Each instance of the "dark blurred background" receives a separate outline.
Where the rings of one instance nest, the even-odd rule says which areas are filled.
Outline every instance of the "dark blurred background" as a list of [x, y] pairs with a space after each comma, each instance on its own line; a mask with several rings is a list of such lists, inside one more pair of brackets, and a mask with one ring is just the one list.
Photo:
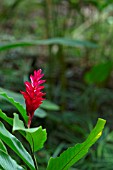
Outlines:
[[[45, 170], [50, 156], [57, 156], [68, 147], [72, 146], [76, 143], [84, 141], [95, 124], [98, 117], [106, 119], [107, 123], [102, 137], [90, 150], [86, 157], [73, 166], [70, 170], [112, 170], [113, 160], [113, 78], [113, 0], [107, 0], [41, 0], [0, 0], [0, 87], [0, 91], [6, 91], [9, 95], [24, 105], [23, 97], [20, 94], [20, 90], [25, 90], [24, 83], [25, 80], [29, 80], [29, 75], [33, 73], [34, 70], [41, 68], [46, 76], [43, 78], [47, 80], [45, 84], [46, 100], [36, 112], [32, 124], [32, 128], [41, 125], [47, 129], [48, 139], [45, 145], [45, 148], [36, 154], [39, 164], [39, 170]], [[1, 97], [0, 98], [0, 108], [11, 117], [13, 116], [13, 112], [17, 112], [14, 107]]]

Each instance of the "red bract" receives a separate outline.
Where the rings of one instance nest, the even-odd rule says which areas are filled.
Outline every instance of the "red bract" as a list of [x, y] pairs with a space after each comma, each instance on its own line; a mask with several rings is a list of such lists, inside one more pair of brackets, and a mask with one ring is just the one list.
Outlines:
[[35, 74], [30, 76], [31, 83], [27, 81], [25, 82], [26, 90], [25, 92], [21, 91], [21, 93], [24, 97], [26, 105], [26, 110], [29, 117], [28, 124], [28, 126], [29, 128], [34, 114], [34, 111], [38, 108], [39, 108], [40, 105], [44, 99], [43, 96], [46, 94], [40, 91], [45, 87], [40, 85], [45, 82], [45, 80], [41, 80], [41, 78], [45, 75], [41, 73], [42, 71], [40, 68], [37, 72], [35, 69], [34, 73]]

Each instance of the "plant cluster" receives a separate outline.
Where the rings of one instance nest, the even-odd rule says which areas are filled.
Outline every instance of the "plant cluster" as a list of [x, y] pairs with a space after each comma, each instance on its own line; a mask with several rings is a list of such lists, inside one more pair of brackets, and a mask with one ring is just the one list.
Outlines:
[[[41, 97], [45, 94], [44, 93], [40, 91], [45, 87], [39, 85], [45, 82], [45, 80], [41, 80], [41, 79], [44, 75], [45, 74], [41, 74], [41, 69], [37, 71], [34, 71], [34, 75], [30, 75], [31, 82], [25, 82], [26, 87], [26, 91], [25, 92], [21, 91], [25, 99], [26, 106], [26, 110], [23, 108], [21, 104], [15, 101], [5, 93], [4, 92], [0, 92], [0, 94], [7, 98], [19, 111], [24, 121], [20, 120], [18, 113], [14, 113], [14, 118], [10, 118], [4, 113], [0, 110], [0, 117], [5, 120], [8, 124], [12, 126], [12, 130], [13, 132], [18, 131], [27, 141], [29, 145], [30, 154], [28, 152], [19, 140], [6, 129], [2, 122], [0, 122], [0, 168], [4, 170], [8, 170], [12, 169], [17, 170], [23, 170], [27, 167], [32, 170], [38, 170], [38, 165], [37, 160], [35, 156], [35, 152], [36, 152], [42, 148], [47, 138], [46, 130], [41, 128], [43, 127], [41, 126], [33, 128], [30, 128], [31, 123], [34, 115], [34, 111], [38, 108], [44, 99]], [[68, 148], [67, 150], [63, 152], [60, 156], [55, 158], [51, 157], [48, 163], [47, 170], [67, 170], [87, 153], [89, 148], [94, 144], [101, 135], [105, 124], [105, 120], [101, 119], [99, 119], [95, 127], [90, 134], [86, 141], [80, 144], [77, 144], [73, 147]], [[26, 165], [27, 166], [20, 166], [16, 161], [11, 158], [4, 144], [4, 143], [10, 147], [23, 161]], [[25, 127], [26, 124], [28, 128]]]

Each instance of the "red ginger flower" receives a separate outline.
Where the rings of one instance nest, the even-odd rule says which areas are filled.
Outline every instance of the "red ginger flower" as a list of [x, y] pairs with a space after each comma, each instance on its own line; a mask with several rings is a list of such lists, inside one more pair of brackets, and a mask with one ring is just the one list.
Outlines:
[[27, 81], [24, 83], [26, 87], [26, 91], [25, 92], [21, 91], [21, 93], [24, 97], [25, 100], [27, 113], [29, 117], [28, 123], [28, 127], [30, 127], [31, 122], [35, 111], [38, 107], [39, 108], [40, 105], [44, 99], [43, 96], [46, 94], [40, 91], [45, 87], [43, 86], [41, 86], [39, 85], [45, 82], [45, 80], [39, 80], [45, 75], [40, 73], [43, 71], [40, 69], [37, 71], [35, 69], [34, 73], [35, 74], [30, 76], [31, 83]]

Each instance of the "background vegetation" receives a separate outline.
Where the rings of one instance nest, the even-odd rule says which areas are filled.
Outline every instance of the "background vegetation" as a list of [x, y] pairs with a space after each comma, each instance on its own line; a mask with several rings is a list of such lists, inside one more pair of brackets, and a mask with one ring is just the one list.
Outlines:
[[[0, 83], [1, 91], [7, 91], [8, 94], [24, 105], [24, 100], [20, 94], [20, 90], [24, 90], [24, 81], [28, 80], [29, 76], [36, 69], [42, 68], [43, 71], [47, 80], [45, 84], [46, 98], [47, 99], [36, 113], [32, 125], [34, 127], [41, 124], [43, 127], [47, 128], [48, 138], [45, 147], [48, 151], [42, 150], [36, 154], [39, 164], [40, 170], [44, 170], [51, 155], [56, 156], [68, 147], [78, 142], [81, 142], [85, 139], [95, 123], [98, 117], [106, 118], [107, 124], [103, 136], [94, 147], [90, 150], [89, 154], [70, 170], [112, 170], [113, 158], [112, 160], [113, 150], [113, 126], [112, 122], [113, 118], [113, 42], [112, 38], [113, 34], [113, 4], [112, 0], [67, 0], [31, 0], [5, 0], [0, 2]], [[4, 111], [11, 117], [16, 110], [5, 100], [1, 96], [0, 101], [0, 108]], [[14, 153], [12, 153], [12, 157], [15, 157]]]

